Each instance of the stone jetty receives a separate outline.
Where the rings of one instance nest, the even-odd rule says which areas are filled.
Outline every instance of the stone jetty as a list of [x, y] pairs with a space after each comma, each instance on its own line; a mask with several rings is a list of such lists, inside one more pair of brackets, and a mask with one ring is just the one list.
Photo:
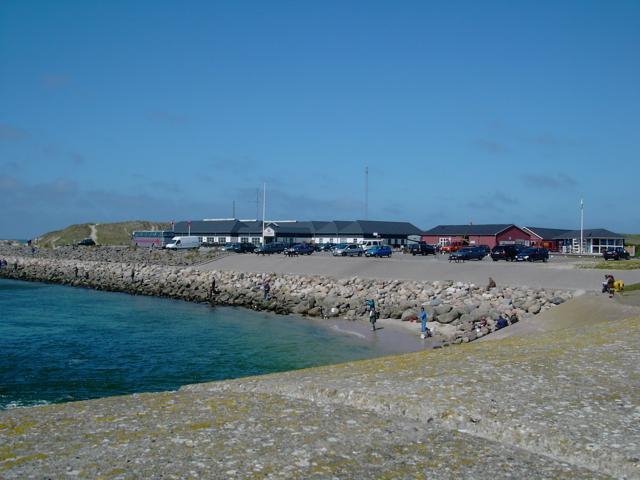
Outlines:
[[[471, 283], [445, 281], [427, 282], [365, 279], [356, 277], [347, 279], [334, 279], [330, 277], [220, 271], [201, 272], [195, 266], [183, 267], [145, 263], [85, 260], [81, 259], [16, 255], [5, 257], [8, 265], [0, 271], [0, 277], [31, 280], [133, 294], [168, 297], [190, 301], [271, 311], [280, 314], [296, 314], [317, 317], [338, 317], [354, 320], [366, 318], [365, 299], [375, 299], [381, 317], [407, 321], [416, 320], [420, 307], [424, 305], [430, 316], [430, 327], [443, 343], [466, 343], [494, 331], [498, 319], [502, 317], [514, 322], [528, 316], [540, 313], [571, 298], [571, 292], [501, 286], [488, 289]], [[261, 287], [266, 280], [271, 288], [269, 299], [265, 300]]]

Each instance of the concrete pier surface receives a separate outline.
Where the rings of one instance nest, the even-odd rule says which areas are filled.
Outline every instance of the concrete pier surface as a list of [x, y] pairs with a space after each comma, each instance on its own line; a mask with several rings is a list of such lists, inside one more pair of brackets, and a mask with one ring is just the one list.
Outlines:
[[0, 412], [0, 479], [37, 478], [425, 478], [441, 479], [556, 478], [640, 478], [640, 309], [627, 299], [584, 295], [526, 321], [540, 322], [518, 336], [427, 351], [272, 375], [188, 386], [176, 392], [135, 395]]

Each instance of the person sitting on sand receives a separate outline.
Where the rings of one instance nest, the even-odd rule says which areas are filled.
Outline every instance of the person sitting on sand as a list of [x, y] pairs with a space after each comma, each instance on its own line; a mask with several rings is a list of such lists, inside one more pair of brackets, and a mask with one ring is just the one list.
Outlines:
[[488, 291], [489, 291], [494, 288], [496, 288], [496, 284], [492, 277], [489, 277], [489, 281], [487, 286], [486, 289]]
[[606, 284], [607, 290], [609, 294], [609, 298], [612, 298], [614, 294], [615, 288], [614, 289], [615, 280], [613, 276], [614, 275], [609, 274], [605, 276], [606, 280]]

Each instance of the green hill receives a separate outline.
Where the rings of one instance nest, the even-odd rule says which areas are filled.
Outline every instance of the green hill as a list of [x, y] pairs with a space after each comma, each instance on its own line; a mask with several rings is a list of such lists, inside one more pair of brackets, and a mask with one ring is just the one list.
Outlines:
[[97, 244], [104, 245], [128, 245], [131, 240], [131, 235], [133, 231], [140, 230], [165, 230], [170, 228], [169, 224], [165, 223], [146, 221], [129, 221], [125, 222], [98, 224], [80, 224], [72, 225], [61, 230], [49, 232], [39, 237], [36, 242], [39, 246], [51, 248], [58, 246], [73, 244], [85, 238], [93, 238]]
[[640, 234], [623, 234], [625, 238], [625, 244], [640, 245]]

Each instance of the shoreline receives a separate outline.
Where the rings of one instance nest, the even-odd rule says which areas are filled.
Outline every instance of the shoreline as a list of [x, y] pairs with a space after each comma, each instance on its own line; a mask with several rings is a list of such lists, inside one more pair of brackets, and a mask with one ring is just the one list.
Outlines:
[[[351, 336], [368, 343], [375, 343], [382, 347], [385, 355], [408, 353], [435, 348], [438, 343], [431, 339], [421, 340], [420, 335], [420, 323], [415, 323], [388, 318], [378, 318], [376, 331], [371, 331], [367, 317], [359, 319], [349, 319], [340, 317], [326, 318], [312, 317], [293, 313], [289, 313], [285, 316], [293, 316], [318, 328], [328, 329], [347, 337]], [[191, 302], [179, 298], [155, 297], [183, 302], [194, 303], [212, 308], [227, 308], [247, 310], [255, 312], [257, 310], [245, 306], [211, 305], [207, 302]], [[45, 285], [54, 285], [72, 288], [80, 288], [95, 290], [89, 287], [68, 285], [52, 282], [43, 282], [38, 280], [14, 279], [0, 276], [0, 280], [6, 280], [19, 282], [38, 283]], [[116, 291], [107, 291], [110, 293], [134, 296], [137, 295], [128, 292]], [[279, 315], [275, 313], [266, 311], [265, 313]]]
[[[172, 267], [144, 264], [19, 257], [7, 257], [8, 265], [0, 270], [0, 278], [43, 282], [134, 294], [178, 299], [192, 302], [241, 307], [280, 314], [295, 314], [312, 318], [343, 318], [349, 321], [365, 319], [367, 314], [366, 299], [374, 299], [380, 317], [399, 324], [416, 318], [423, 305], [429, 316], [430, 328], [440, 345], [471, 342], [498, 329], [497, 320], [504, 317], [511, 323], [545, 311], [571, 298], [572, 293], [525, 287], [495, 287], [490, 290], [471, 283], [444, 281], [431, 282], [369, 279], [356, 277], [345, 279], [338, 279], [322, 276], [234, 272], [228, 271], [201, 271], [196, 267]], [[267, 282], [271, 285], [270, 298], [265, 299], [260, 286]]]
[[[341, 345], [340, 350], [346, 352], [355, 349], [370, 352], [361, 358], [353, 359], [344, 359], [342, 354], [336, 350], [336, 355], [324, 358], [313, 366], [328, 366], [343, 363], [347, 361], [369, 360], [430, 349], [429, 342], [420, 341], [415, 332], [410, 332], [397, 322], [387, 319], [380, 319], [376, 332], [370, 331], [369, 322], [348, 320], [340, 318], [321, 319], [292, 314], [285, 317], [269, 312], [254, 312], [242, 307], [213, 307], [205, 303], [184, 302], [184, 300], [154, 298], [150, 297], [143, 301], [146, 310], [151, 308], [172, 311], [175, 304], [192, 305], [186, 312], [193, 312], [197, 316], [209, 316], [213, 319], [232, 318], [238, 320], [257, 318], [265, 318], [268, 324], [275, 322], [286, 327], [279, 336], [286, 336], [288, 330], [298, 331], [300, 324], [307, 325], [310, 333], [306, 341], [311, 343], [298, 342], [301, 358], [314, 359], [315, 355], [307, 356], [305, 345], [309, 345], [311, 351], [324, 343], [315, 339], [328, 339], [332, 344]], [[9, 410], [13, 408], [28, 408], [51, 404], [65, 403], [128, 394], [137, 394], [153, 392], [176, 391], [184, 386], [197, 384], [187, 379], [168, 389], [161, 387], [149, 389], [144, 383], [126, 392], [112, 392], [86, 398], [78, 397], [75, 392], [67, 399], [60, 397], [56, 399], [38, 394], [34, 397], [26, 397], [10, 395], [3, 399], [1, 410]], [[27, 298], [37, 299], [45, 290], [51, 293], [44, 293], [45, 298], [72, 295], [72, 287], [66, 285], [0, 278], [0, 290], [10, 303], [14, 289], [27, 292], [28, 297], [21, 297], [20, 304], [24, 305]], [[80, 294], [87, 305], [117, 302], [126, 305], [140, 304], [133, 296], [119, 292], [102, 292], [91, 290]], [[276, 373], [267, 370], [259, 373], [239, 372], [221, 378], [205, 376], [196, 383], [208, 383], [213, 381], [238, 379], [248, 376], [258, 376]], [[304, 364], [291, 364], [288, 371], [311, 367]], [[110, 318], [105, 310], [97, 309], [95, 316], [103, 318]], [[130, 325], [137, 323], [132, 316], [129, 320]], [[274, 342], [265, 340], [266, 348]], [[11, 403], [3, 404], [10, 398], [15, 400]], [[85, 314], [80, 314], [77, 318], [82, 318]], [[189, 318], [185, 318], [185, 322], [189, 323]]]

